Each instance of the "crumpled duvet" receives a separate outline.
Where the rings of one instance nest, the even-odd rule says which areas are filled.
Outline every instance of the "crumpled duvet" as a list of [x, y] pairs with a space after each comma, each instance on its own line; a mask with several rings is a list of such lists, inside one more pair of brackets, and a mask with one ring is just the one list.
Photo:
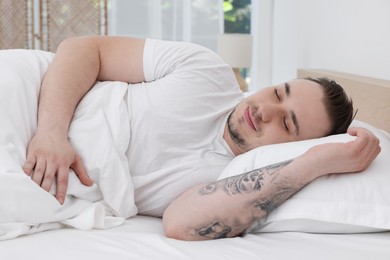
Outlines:
[[97, 82], [92, 89], [83, 99], [77, 107], [69, 132], [69, 139], [81, 157], [94, 183], [91, 187], [83, 186], [73, 172], [70, 173], [68, 193], [64, 204], [60, 205], [53, 195], [55, 191], [55, 185], [49, 194], [36, 184], [23, 172], [22, 167], [26, 159], [26, 148], [36, 129], [37, 123], [37, 109], [40, 84], [44, 74], [55, 54], [34, 50], [1, 50], [0, 55], [0, 240], [9, 239], [32, 233], [69, 226], [83, 230], [98, 228], [104, 229], [121, 224], [125, 218], [133, 216], [138, 212], [134, 202], [134, 190], [129, 171], [128, 162], [125, 154], [130, 140], [129, 118], [126, 99], [127, 99], [128, 84], [121, 82]]

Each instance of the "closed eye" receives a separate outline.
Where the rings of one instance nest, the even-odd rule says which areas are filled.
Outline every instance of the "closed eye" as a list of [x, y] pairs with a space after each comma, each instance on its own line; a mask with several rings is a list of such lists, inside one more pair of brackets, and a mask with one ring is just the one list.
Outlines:
[[279, 101], [281, 101], [281, 99], [278, 92], [277, 88], [275, 88], [274, 91], [274, 93], [276, 97], [278, 100]]
[[283, 123], [284, 127], [287, 132], [290, 132], [289, 129], [287, 122], [286, 117], [283, 117]]

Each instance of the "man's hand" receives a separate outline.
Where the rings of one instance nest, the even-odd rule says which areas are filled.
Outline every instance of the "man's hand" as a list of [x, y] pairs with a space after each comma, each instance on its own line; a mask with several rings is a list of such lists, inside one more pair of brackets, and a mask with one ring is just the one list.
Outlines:
[[360, 172], [366, 169], [377, 156], [380, 153], [381, 149], [379, 145], [379, 139], [366, 129], [362, 128], [349, 128], [348, 133], [353, 136], [357, 136], [355, 140], [347, 143], [333, 143], [318, 145], [309, 150], [304, 156], [308, 156], [309, 160], [313, 160], [313, 166], [317, 169], [313, 169], [313, 172], [320, 171], [319, 174], [322, 175], [334, 173], [343, 173]]
[[84, 185], [90, 186], [94, 183], [90, 178], [85, 168], [79, 155], [74, 150], [74, 149], [66, 137], [55, 136], [55, 134], [41, 134], [37, 133], [33, 138], [30, 143], [27, 150], [27, 160], [23, 168], [24, 172], [33, 178], [31, 179], [45, 190], [49, 191], [55, 179], [56, 181], [56, 199], [63, 205], [68, 185], [69, 169], [72, 168], [80, 180]]
[[73, 169], [81, 182], [86, 185], [92, 185], [92, 181], [89, 177], [80, 157], [75, 151], [67, 139], [68, 128], [71, 122], [76, 108], [80, 101], [92, 87], [96, 81], [120, 81], [132, 83], [139, 83], [145, 81], [142, 63], [145, 40], [125, 37], [91, 36], [70, 38], [63, 41], [57, 49], [56, 54], [45, 75], [40, 89], [37, 133], [29, 144], [27, 152], [27, 160], [23, 168], [27, 175], [32, 176], [33, 180], [48, 192], [56, 179], [56, 197], [60, 203], [64, 202], [68, 184], [69, 168]]

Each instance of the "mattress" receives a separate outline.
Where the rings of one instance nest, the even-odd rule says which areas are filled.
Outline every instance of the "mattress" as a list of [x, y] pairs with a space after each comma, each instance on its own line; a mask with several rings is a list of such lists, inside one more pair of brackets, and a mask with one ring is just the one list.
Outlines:
[[357, 234], [318, 234], [298, 232], [282, 232], [247, 234], [241, 237], [208, 241], [189, 242], [166, 238], [163, 233], [163, 228], [161, 219], [153, 217], [141, 216], [136, 216], [125, 221], [124, 225], [105, 230], [96, 230], [84, 231], [68, 228], [43, 232], [28, 236], [23, 236], [13, 240], [0, 241], [0, 258], [9, 260], [18, 259], [60, 260], [71, 259], [113, 259], [117, 260], [126, 259], [257, 259], [277, 260], [284, 259], [296, 260], [311, 259], [319, 260], [324, 259], [340, 260], [351, 259], [357, 260], [364, 259], [386, 260], [390, 259], [390, 232]]

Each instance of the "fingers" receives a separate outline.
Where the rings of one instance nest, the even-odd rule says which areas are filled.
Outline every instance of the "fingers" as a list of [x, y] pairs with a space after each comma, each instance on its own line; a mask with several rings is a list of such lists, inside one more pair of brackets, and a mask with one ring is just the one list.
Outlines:
[[93, 185], [93, 181], [89, 176], [87, 171], [82, 161], [80, 156], [76, 155], [75, 161], [71, 166], [75, 173], [78, 177], [82, 184], [89, 186]]
[[40, 186], [42, 182], [42, 180], [45, 174], [46, 166], [46, 161], [43, 159], [38, 158], [35, 166], [34, 169], [32, 176], [32, 180], [37, 184]]
[[362, 166], [362, 170], [366, 169], [375, 159], [380, 152], [381, 150], [381, 148], [379, 144], [379, 140], [376, 138], [371, 138], [370, 140], [364, 148], [363, 150], [362, 148], [362, 155], [363, 161], [365, 161]]
[[68, 186], [69, 170], [71, 168], [73, 169], [80, 180], [82, 184], [90, 186], [93, 182], [88, 175], [80, 157], [76, 152], [66, 135], [56, 133], [46, 132], [39, 133], [37, 132], [28, 145], [26, 162], [23, 166], [23, 170], [31, 179], [45, 190], [49, 192], [52, 187], [54, 182], [56, 182], [56, 198], [61, 204], [64, 203]]
[[58, 169], [56, 187], [56, 197], [60, 204], [63, 204], [65, 199], [68, 186], [69, 176], [69, 168], [73, 169], [75, 173], [83, 184], [89, 186], [93, 185], [93, 181], [92, 180], [89, 176], [86, 169], [83, 164], [81, 159], [80, 156], [76, 155], [75, 158], [74, 162], [68, 167], [62, 167]]
[[28, 153], [26, 162], [25, 163], [23, 166], [23, 171], [29, 176], [31, 176], [32, 173], [36, 163], [36, 159], [34, 155], [33, 157], [30, 153]]
[[358, 128], [356, 127], [350, 127], [352, 128], [348, 128], [347, 133], [353, 136], [356, 136], [358, 131]]
[[23, 171], [29, 176], [31, 176], [32, 180], [41, 187], [45, 190], [49, 192], [55, 178], [57, 170], [56, 164], [51, 160], [49, 160], [41, 156], [38, 159], [37, 156], [30, 156], [27, 161], [23, 167]]
[[93, 181], [89, 176], [80, 156], [73, 152], [67, 154], [71, 157], [60, 157], [52, 154], [44, 153], [41, 151], [35, 151], [33, 149], [28, 151], [26, 163], [23, 166], [23, 171], [38, 185], [47, 192], [49, 192], [55, 180], [56, 184], [56, 191], [55, 196], [59, 203], [63, 204], [65, 200], [68, 187], [69, 169], [72, 168], [82, 184], [89, 186], [93, 185]]
[[350, 143], [351, 154], [357, 162], [357, 171], [362, 171], [366, 169], [372, 162], [377, 156], [381, 150], [379, 143], [379, 139], [369, 131], [363, 128], [352, 128], [348, 129], [348, 133], [358, 137]]
[[58, 170], [58, 173], [56, 181], [57, 186], [56, 187], [56, 199], [60, 202], [58, 203], [63, 204], [65, 199], [68, 186], [69, 169], [67, 167], [63, 167]]
[[[57, 170], [56, 166], [53, 164], [48, 162], [45, 171], [44, 176], [40, 185], [43, 189], [49, 192], [54, 180]], [[34, 171], [34, 175], [36, 174]]]
[[80, 180], [82, 184], [89, 186], [93, 185], [93, 181], [89, 176], [85, 167], [82, 162], [81, 158], [78, 154], [77, 156], [76, 154], [74, 162], [68, 167], [62, 167], [58, 169], [57, 180], [56, 197], [58, 201], [62, 204], [64, 203], [64, 199], [65, 199], [68, 186], [69, 176], [69, 168], [72, 168]]

